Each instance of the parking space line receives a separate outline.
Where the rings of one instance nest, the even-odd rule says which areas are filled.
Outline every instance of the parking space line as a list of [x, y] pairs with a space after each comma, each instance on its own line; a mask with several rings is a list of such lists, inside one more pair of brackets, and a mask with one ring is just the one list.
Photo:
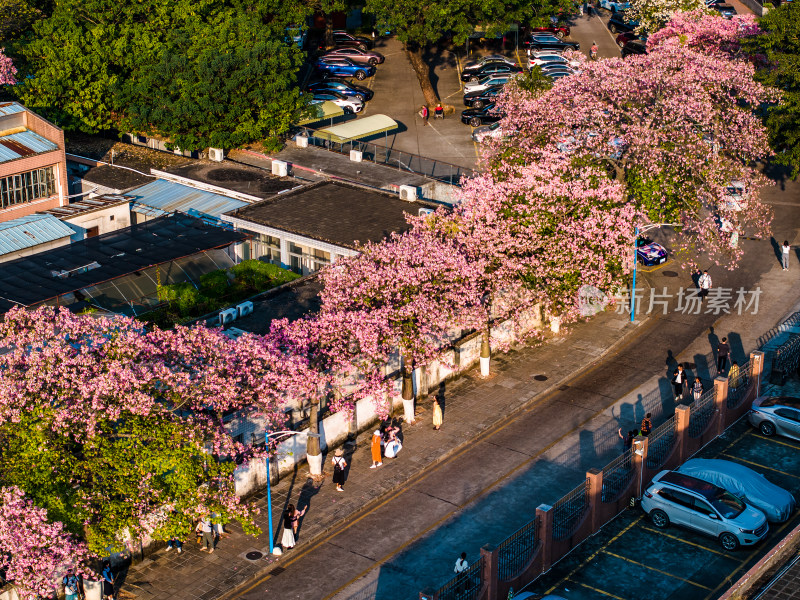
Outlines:
[[721, 455], [725, 453], [737, 443], [743, 439], [744, 437], [749, 436], [753, 434], [753, 430], [748, 429], [743, 432], [733, 440], [722, 450], [715, 456]]
[[597, 550], [586, 559], [578, 565], [569, 573], [546, 592], [546, 594], [551, 594], [562, 583], [567, 580], [578, 571], [582, 569], [598, 555], [605, 548], [618, 539], [640, 521], [645, 516], [641, 514], [632, 522], [604, 544], [601, 548]]
[[772, 471], [794, 478], [800, 479], [800, 475], [790, 473], [764, 465], [725, 453], [721, 453], [720, 455], [733, 459], [736, 461], [740, 461], [754, 466]]
[[677, 579], [683, 582], [700, 588], [706, 590], [711, 591], [711, 588], [665, 571], [625, 557], [614, 553], [604, 549], [602, 552], [610, 556], [614, 557], [632, 564], [655, 572], [669, 577]]
[[519, 66], [523, 68], [526, 68], [526, 63], [523, 63], [522, 59], [520, 58], [519, 49], [520, 48], [516, 48], [515, 51], [515, 55], [517, 59]]
[[663, 531], [642, 525], [642, 529], [654, 533], [661, 535], [670, 539], [675, 540], [702, 550], [728, 558], [732, 557], [731, 555], [715, 549], [704, 546], [704, 545], [689, 541], [683, 538], [666, 533]]
[[463, 83], [461, 80], [462, 70], [460, 58], [458, 51], [455, 54], [456, 57], [457, 73], [459, 85], [459, 92], [463, 91]]
[[796, 450], [800, 450], [800, 446], [786, 441], [776, 439], [776, 438], [772, 437], [758, 436], [758, 439], [762, 439], [773, 443], [789, 447]]
[[564, 581], [568, 581], [571, 583], [598, 593], [611, 598], [618, 600], [626, 600], [603, 590], [574, 580], [568, 579]]

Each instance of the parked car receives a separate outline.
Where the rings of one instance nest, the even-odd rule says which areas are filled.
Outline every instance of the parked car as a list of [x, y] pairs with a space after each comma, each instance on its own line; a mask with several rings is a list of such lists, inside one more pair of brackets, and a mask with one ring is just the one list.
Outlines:
[[779, 397], [762, 396], [753, 401], [748, 417], [749, 422], [765, 436], [771, 436], [777, 434], [800, 441], [800, 398], [789, 397], [785, 396]]
[[466, 107], [482, 108], [495, 101], [497, 96], [502, 90], [504, 86], [495, 86], [487, 89], [469, 93], [464, 95], [463, 101]]
[[505, 116], [499, 112], [495, 112], [495, 104], [491, 102], [480, 108], [473, 108], [464, 110], [461, 115], [462, 123], [477, 127], [484, 124], [495, 123]]
[[637, 39], [637, 40], [628, 41], [622, 49], [622, 58], [633, 55], [640, 55], [647, 54], [646, 42]]
[[558, 63], [546, 63], [538, 67], [546, 74], [554, 72], [558, 72], [562, 71], [572, 75], [575, 71], [575, 68], [568, 64]]
[[638, 26], [638, 22], [634, 20], [628, 20], [624, 13], [616, 13], [612, 15], [607, 24], [608, 29], [611, 33], [626, 32], [631, 32]]
[[762, 511], [770, 522], [781, 523], [786, 521], [796, 509], [796, 501], [791, 493], [767, 480], [765, 476], [743, 465], [730, 461], [718, 459], [690, 459], [678, 468], [678, 471], [709, 482], [720, 487], [733, 494], [750, 505]]
[[627, 42], [635, 40], [640, 39], [638, 35], [631, 31], [619, 33], [616, 37], [615, 42], [621, 50]]
[[316, 101], [330, 101], [336, 104], [342, 108], [346, 114], [358, 113], [363, 109], [364, 103], [360, 100], [353, 97], [347, 97], [335, 91], [314, 92], [313, 99]]
[[651, 266], [661, 264], [665, 262], [667, 257], [667, 250], [661, 245], [645, 237], [639, 237], [636, 241], [636, 251], [639, 262], [645, 266]]
[[488, 75], [474, 82], [468, 82], [464, 87], [464, 92], [465, 94], [480, 90], [484, 90], [494, 86], [504, 85], [513, 79], [516, 75], [516, 73], [500, 73]]
[[523, 46], [531, 51], [544, 50], [556, 50], [562, 52], [566, 50], [579, 50], [581, 45], [577, 42], [573, 42], [561, 40], [555, 36], [548, 34], [534, 34], [523, 39]]
[[522, 72], [522, 68], [515, 63], [496, 61], [490, 61], [480, 65], [470, 68], [465, 68], [461, 75], [461, 80], [465, 82], [475, 82], [488, 75], [515, 73]]
[[532, 52], [529, 57], [528, 62], [528, 68], [530, 69], [537, 65], [542, 67], [546, 64], [556, 64], [569, 65], [570, 61], [558, 53], [547, 51], [541, 51], [537, 52]]
[[571, 30], [569, 26], [565, 25], [550, 25], [552, 26], [537, 27], [533, 27], [528, 30], [532, 33], [549, 33], [553, 35], [559, 39], [563, 39], [571, 34]]
[[383, 63], [385, 59], [383, 55], [377, 52], [353, 47], [351, 48], [341, 47], [343, 48], [336, 48], [322, 55], [324, 57], [334, 56], [337, 57], [346, 57], [358, 64], [363, 64], [374, 65]]
[[[489, 125], [485, 125], [479, 126], [472, 131], [472, 139], [477, 143], [481, 143], [488, 139], [497, 139], [503, 137], [503, 131], [498, 121]], [[475, 109], [467, 109], [470, 110], [477, 110]]]
[[630, 2], [627, 2], [615, 0], [600, 0], [599, 4], [601, 8], [608, 10], [613, 14], [626, 10], [630, 7]]
[[365, 37], [355, 36], [345, 31], [339, 30], [335, 30], [333, 33], [333, 39], [336, 46], [351, 46], [360, 47], [364, 49], [371, 49], [374, 45], [373, 41]]
[[737, 14], [736, 10], [732, 5], [724, 3], [718, 3], [711, 6], [710, 5], [710, 9], [718, 11], [725, 19], [732, 19], [733, 16]]
[[347, 97], [352, 97], [362, 101], [362, 102], [370, 100], [374, 94], [374, 90], [345, 81], [332, 78], [328, 78], [319, 82], [313, 83], [307, 86], [307, 91], [312, 93], [319, 92], [335, 91]]
[[308, 35], [307, 30], [303, 27], [286, 27], [286, 41], [297, 46], [301, 50], [305, 48]]
[[315, 62], [313, 67], [324, 76], [351, 77], [361, 80], [374, 75], [376, 71], [375, 67], [370, 65], [359, 65], [344, 57], [339, 58], [335, 57], [320, 57]]
[[769, 525], [765, 516], [760, 510], [749, 505], [724, 489], [706, 481], [675, 471], [666, 471], [659, 472], [642, 495], [641, 506], [656, 527], [665, 528], [672, 524], [683, 526], [718, 539], [725, 550], [733, 551], [741, 545], [746, 546], [756, 544], [768, 534]]
[[743, 181], [736, 180], [729, 182], [725, 189], [725, 192], [722, 198], [721, 207], [725, 210], [733, 212], [740, 212], [742, 209], [742, 203], [748, 199], [749, 194]]

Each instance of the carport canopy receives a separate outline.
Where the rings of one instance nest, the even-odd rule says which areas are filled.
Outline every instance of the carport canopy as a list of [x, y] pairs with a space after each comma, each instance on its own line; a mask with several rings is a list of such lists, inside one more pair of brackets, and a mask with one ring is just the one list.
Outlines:
[[330, 119], [344, 115], [344, 110], [332, 101], [325, 101], [320, 103], [314, 103], [309, 106], [311, 114], [307, 117], [298, 122], [298, 125], [302, 125], [328, 119]]
[[380, 114], [370, 116], [329, 127], [317, 130], [313, 133], [315, 137], [339, 143], [355, 140], [390, 131], [398, 127], [398, 123], [388, 116]]

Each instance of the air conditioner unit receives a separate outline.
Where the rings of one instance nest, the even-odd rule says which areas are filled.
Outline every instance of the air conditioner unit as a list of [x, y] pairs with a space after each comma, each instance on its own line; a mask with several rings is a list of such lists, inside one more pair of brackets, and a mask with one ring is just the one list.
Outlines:
[[362, 162], [363, 155], [362, 151], [356, 150], [351, 150], [350, 153], [350, 160], [354, 162]]
[[297, 135], [295, 139], [297, 147], [304, 148], [308, 147], [308, 143], [309, 139], [307, 136], [301, 135]]
[[399, 191], [400, 199], [413, 202], [417, 199], [417, 188], [413, 186], [401, 185]]
[[224, 326], [236, 320], [238, 312], [236, 308], [230, 308], [220, 312], [219, 315], [220, 325]]
[[224, 150], [219, 148], [208, 148], [208, 159], [217, 162], [222, 162], [224, 159]]
[[245, 302], [241, 303], [236, 306], [236, 310], [238, 311], [238, 318], [241, 318], [252, 313], [254, 305], [250, 300]]
[[280, 177], [284, 177], [288, 175], [288, 165], [285, 161], [273, 160], [271, 170], [272, 174]]
[[427, 208], [420, 208], [418, 211], [418, 216], [422, 217], [425, 216], [432, 214], [435, 212], [433, 209]]

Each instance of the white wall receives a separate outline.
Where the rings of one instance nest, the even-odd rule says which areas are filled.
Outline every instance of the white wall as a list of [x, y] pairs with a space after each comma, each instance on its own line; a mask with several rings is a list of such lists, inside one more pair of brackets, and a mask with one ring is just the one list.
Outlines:
[[97, 226], [100, 235], [118, 230], [127, 227], [131, 225], [131, 218], [130, 203], [126, 202], [118, 205], [109, 207], [63, 219], [61, 219], [75, 230], [75, 234], [72, 236], [71, 241], [79, 241], [85, 239], [86, 231], [91, 228]]
[[25, 249], [0, 255], [0, 263], [7, 262], [15, 259], [40, 253], [41, 252], [55, 248], [67, 245], [71, 242], [71, 238], [67, 236], [50, 242], [49, 242], [30, 247]]

